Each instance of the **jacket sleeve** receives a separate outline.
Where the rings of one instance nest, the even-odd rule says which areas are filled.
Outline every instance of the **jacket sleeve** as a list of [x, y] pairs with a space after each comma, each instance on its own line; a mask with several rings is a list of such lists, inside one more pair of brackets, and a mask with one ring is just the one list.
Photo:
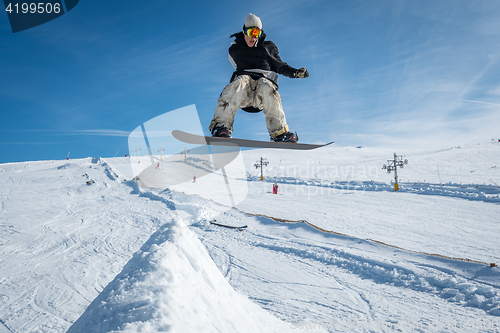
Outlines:
[[272, 42], [269, 42], [269, 47], [268, 51], [273, 61], [273, 66], [277, 69], [277, 73], [290, 78], [297, 78], [296, 73], [298, 70], [289, 65], [285, 62], [281, 60], [277, 46]]
[[237, 66], [236, 59], [237, 61], [236, 49], [235, 45], [231, 45], [228, 50], [228, 57], [230, 62], [236, 70]]

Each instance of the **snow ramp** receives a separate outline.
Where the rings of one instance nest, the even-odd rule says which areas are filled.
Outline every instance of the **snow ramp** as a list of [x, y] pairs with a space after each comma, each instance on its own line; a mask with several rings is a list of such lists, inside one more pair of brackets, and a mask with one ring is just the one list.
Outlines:
[[204, 247], [194, 233], [186, 227], [182, 221], [178, 221], [165, 225], [153, 235], [133, 257], [115, 278], [90, 305], [82, 315], [69, 329], [67, 333], [86, 332], [180, 332], [184, 333], [195, 332], [285, 332], [292, 331], [291, 325], [281, 321], [233, 289], [220, 272]]

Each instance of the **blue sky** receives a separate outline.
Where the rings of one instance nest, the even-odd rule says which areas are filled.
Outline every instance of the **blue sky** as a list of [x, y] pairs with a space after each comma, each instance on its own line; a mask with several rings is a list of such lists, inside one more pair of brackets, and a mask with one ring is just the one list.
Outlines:
[[[231, 34], [241, 30], [246, 15], [251, 12], [259, 16], [269, 39], [277, 43], [282, 59], [294, 67], [307, 67], [311, 76], [303, 80], [280, 77], [280, 92], [290, 128], [298, 133], [301, 142], [335, 142], [340, 145], [397, 147], [401, 151], [404, 147], [451, 146], [484, 142], [500, 138], [500, 1], [355, 0], [217, 1], [180, 1], [82, 0], [73, 10], [57, 19], [32, 29], [12, 34], [6, 13], [0, 15], [0, 110], [1, 114], [0, 163], [65, 158], [70, 152], [70, 158], [123, 156], [128, 153], [127, 138], [130, 132], [145, 122], [168, 111], [195, 104], [206, 132], [220, 92], [228, 82], [233, 70], [227, 58]], [[269, 140], [263, 114], [246, 114], [240, 110], [235, 121], [234, 137]]]

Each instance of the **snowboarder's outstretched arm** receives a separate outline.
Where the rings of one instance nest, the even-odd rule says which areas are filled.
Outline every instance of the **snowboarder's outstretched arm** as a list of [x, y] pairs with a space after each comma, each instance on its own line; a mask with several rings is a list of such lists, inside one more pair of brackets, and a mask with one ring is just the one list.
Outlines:
[[307, 69], [303, 68], [297, 69], [289, 65], [280, 58], [278, 49], [276, 45], [272, 42], [268, 40], [266, 47], [274, 62], [274, 66], [278, 69], [278, 74], [291, 78], [305, 78], [309, 77]]

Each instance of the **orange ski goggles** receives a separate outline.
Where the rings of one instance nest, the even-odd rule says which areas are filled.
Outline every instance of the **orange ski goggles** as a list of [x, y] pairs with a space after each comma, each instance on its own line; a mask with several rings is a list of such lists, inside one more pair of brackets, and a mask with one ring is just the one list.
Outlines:
[[257, 28], [248, 28], [244, 30], [244, 31], [247, 36], [251, 38], [259, 38], [261, 36], [262, 32], [262, 30]]

